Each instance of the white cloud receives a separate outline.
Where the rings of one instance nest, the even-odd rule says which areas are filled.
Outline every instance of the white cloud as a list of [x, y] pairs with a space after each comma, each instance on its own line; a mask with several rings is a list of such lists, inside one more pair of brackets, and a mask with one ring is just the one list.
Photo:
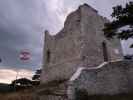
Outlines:
[[23, 77], [30, 79], [31, 79], [32, 75], [33, 77], [33, 72], [32, 71], [23, 69], [19, 70], [5, 69], [1, 69], [0, 72], [0, 83], [12, 83], [10, 82], [16, 79], [16, 75], [18, 79], [19, 78], [25, 78]]
[[62, 0], [49, 0], [49, 2], [48, 2], [44, 0], [44, 2], [46, 6], [46, 10], [48, 13], [47, 12], [47, 17], [49, 17], [50, 21], [50, 22], [46, 24], [50, 24], [50, 27], [47, 28], [50, 30], [51, 34], [56, 34], [63, 26], [64, 20], [65, 22], [66, 17], [68, 14], [69, 13], [73, 10], [71, 6], [68, 7], [66, 6], [64, 1]]
[[126, 55], [133, 55], [133, 48], [130, 48], [130, 47], [133, 43], [133, 39], [130, 39], [126, 40], [122, 40], [121, 45], [122, 43], [123, 54]]
[[50, 30], [51, 34], [54, 34], [58, 32], [63, 26], [63, 24], [67, 15], [74, 10], [78, 8], [78, 6], [84, 3], [86, 3], [98, 10], [99, 13], [104, 16], [110, 19], [111, 19], [112, 7], [117, 5], [119, 4], [123, 4], [123, 5], [128, 1], [130, 0], [78, 0], [74, 1], [70, 0], [48, 0], [50, 1], [43, 0], [44, 4], [45, 4], [47, 13], [47, 17], [48, 17], [50, 22], [48, 23], [50, 27], [47, 28]]

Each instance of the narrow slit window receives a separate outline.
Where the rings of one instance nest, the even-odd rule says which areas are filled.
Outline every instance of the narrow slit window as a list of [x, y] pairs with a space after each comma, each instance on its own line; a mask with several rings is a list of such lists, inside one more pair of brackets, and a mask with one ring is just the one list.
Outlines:
[[50, 61], [50, 51], [48, 49], [47, 54], [47, 63], [51, 62]]
[[107, 45], [105, 41], [103, 41], [102, 44], [103, 53], [104, 61], [108, 61], [108, 56]]

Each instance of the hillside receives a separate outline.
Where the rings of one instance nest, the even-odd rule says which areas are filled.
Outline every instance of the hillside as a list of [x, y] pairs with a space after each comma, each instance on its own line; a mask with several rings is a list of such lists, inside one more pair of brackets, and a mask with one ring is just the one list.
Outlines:
[[11, 92], [14, 90], [13, 86], [8, 85], [10, 84], [0, 83], [0, 93], [4, 93]]
[[39, 100], [37, 98], [35, 99], [33, 90], [31, 88], [30, 90], [26, 90], [17, 92], [7, 93], [5, 94], [1, 93], [0, 96], [0, 100]]

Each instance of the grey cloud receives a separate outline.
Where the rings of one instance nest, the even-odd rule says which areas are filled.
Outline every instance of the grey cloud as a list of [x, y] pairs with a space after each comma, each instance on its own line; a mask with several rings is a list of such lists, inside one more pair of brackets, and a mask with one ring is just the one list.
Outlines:
[[[42, 23], [43, 20], [45, 16], [44, 15], [45, 10], [43, 8], [43, 4], [42, 2], [38, 2], [35, 0], [12, 0], [3, 0], [5, 1], [0, 1], [0, 36], [1, 34], [0, 39], [0, 57], [2, 58], [2, 62], [0, 65], [3, 66], [1, 65], [8, 67], [8, 68], [12, 67], [21, 68], [26, 68], [33, 69], [39, 67], [40, 67], [41, 63], [42, 47], [42, 39], [43, 41], [42, 35], [43, 37], [42, 31], [44, 27]], [[22, 49], [27, 49], [31, 52], [32, 56], [32, 60], [28, 61], [30, 62], [23, 63], [23, 62], [19, 60], [19, 54]]]
[[[44, 35], [43, 32], [46, 29], [50, 30], [51, 33], [54, 34], [58, 32], [63, 26], [63, 22], [68, 13], [69, 13], [77, 8], [80, 4], [87, 3], [89, 4], [98, 10], [100, 14], [109, 17], [111, 13], [111, 9], [114, 4], [117, 3], [125, 3], [124, 0], [118, 0], [121, 2], [119, 2], [115, 0], [112, 1], [108, 0], [61, 0], [48, 0], [50, 1], [44, 0], [0, 0], [0, 57], [4, 60], [0, 64], [0, 66], [5, 66], [5, 68], [15, 68], [22, 69], [20, 68], [32, 69], [32, 70], [41, 66], [42, 62], [42, 52]], [[32, 56], [32, 59], [27, 62], [23, 62], [19, 60], [19, 54], [22, 49], [26, 49], [30, 51]], [[2, 67], [0, 67], [0, 68], [4, 68]]]

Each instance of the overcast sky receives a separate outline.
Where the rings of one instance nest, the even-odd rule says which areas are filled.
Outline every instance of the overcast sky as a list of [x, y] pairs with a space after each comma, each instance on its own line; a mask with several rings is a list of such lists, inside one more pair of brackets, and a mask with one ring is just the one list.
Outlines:
[[[100, 14], [110, 19], [111, 19], [110, 15], [112, 11], [112, 6], [114, 6], [118, 4], [120, 4], [124, 5], [127, 1], [132, 1], [130, 0], [47, 0], [0, 0], [0, 58], [2, 59], [2, 63], [0, 63], [0, 69], [5, 70], [5, 69], [10, 70], [19, 70], [23, 69], [30, 70], [34, 70], [40, 67], [42, 62], [42, 52], [44, 35], [43, 32], [46, 28], [47, 29], [52, 33], [50, 34], [56, 34], [63, 26], [64, 21], [67, 15], [72, 11], [76, 9], [80, 5], [84, 3], [88, 3], [91, 6], [98, 10]], [[31, 54], [31, 60], [24, 62], [19, 59], [19, 55], [21, 50], [26, 50], [30, 52]]]

